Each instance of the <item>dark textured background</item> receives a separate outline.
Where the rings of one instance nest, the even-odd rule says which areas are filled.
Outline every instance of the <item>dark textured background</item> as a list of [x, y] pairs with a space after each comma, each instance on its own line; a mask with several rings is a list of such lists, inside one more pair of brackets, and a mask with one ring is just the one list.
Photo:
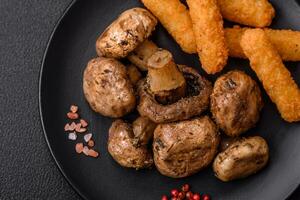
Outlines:
[[[1, 137], [0, 148], [0, 200], [13, 199], [62, 199], [66, 200], [71, 199], [80, 199], [76, 193], [69, 186], [60, 173], [53, 160], [45, 142], [39, 117], [38, 104], [38, 84], [40, 67], [44, 51], [49, 37], [57, 21], [71, 0], [0, 0], [0, 78], [1, 82], [0, 87], [0, 133]], [[295, 200], [300, 199], [300, 190], [298, 189], [289, 200]]]

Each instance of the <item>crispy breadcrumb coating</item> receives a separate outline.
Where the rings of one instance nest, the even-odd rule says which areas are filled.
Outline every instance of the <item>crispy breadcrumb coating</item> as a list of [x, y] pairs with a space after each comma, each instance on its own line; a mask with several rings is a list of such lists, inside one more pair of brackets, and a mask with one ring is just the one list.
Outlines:
[[249, 29], [251, 30], [246, 30], [242, 37], [241, 42], [241, 46], [244, 51], [245, 55], [249, 58], [251, 67], [256, 73], [258, 77], [262, 83], [267, 93], [271, 99], [276, 105], [283, 119], [289, 122], [293, 122], [300, 121], [300, 91], [297, 85], [291, 76], [290, 72], [285, 67], [282, 61], [280, 56], [272, 44], [267, 35], [262, 29]]
[[193, 28], [197, 46], [197, 49], [203, 69], [209, 74], [214, 74], [221, 71], [227, 63], [228, 55], [228, 51], [227, 46], [225, 41], [223, 25], [223, 20], [218, 7], [216, 0], [186, 0], [190, 10], [190, 14], [193, 24]]
[[275, 15], [275, 11], [273, 7], [269, 1], [267, 0], [217, 0], [223, 18], [240, 24], [256, 27], [260, 27], [260, 28], [268, 26], [272, 23], [272, 19], [273, 19]]
[[[285, 30], [263, 29], [267, 35], [269, 39], [276, 49], [283, 60], [288, 61], [300, 61], [300, 31]], [[241, 28], [238, 26], [233, 27], [235, 28], [225, 28], [225, 36], [229, 51], [229, 54], [231, 57], [246, 58], [246, 57], [240, 45], [240, 41], [242, 36], [245, 31], [249, 29], [250, 28]]]
[[192, 22], [189, 15], [189, 12], [184, 4], [183, 4], [178, 0], [141, 0], [144, 5], [156, 16], [169, 33], [186, 53], [194, 53], [196, 49], [196, 45], [192, 28]]

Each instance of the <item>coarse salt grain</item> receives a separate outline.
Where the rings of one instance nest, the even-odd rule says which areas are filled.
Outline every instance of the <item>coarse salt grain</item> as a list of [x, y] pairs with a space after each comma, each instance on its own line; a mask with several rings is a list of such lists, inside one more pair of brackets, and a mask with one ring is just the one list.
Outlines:
[[75, 149], [78, 154], [82, 153], [83, 149], [83, 143], [77, 143], [75, 147]]
[[90, 133], [85, 135], [84, 134], [84, 138], [85, 142], [89, 142], [91, 140], [92, 136], [92, 134]]
[[86, 146], [84, 146], [83, 151], [84, 154], [88, 156], [89, 154], [89, 148]]
[[82, 127], [84, 127], [84, 128], [88, 126], [88, 124], [84, 119], [80, 119], [80, 124], [81, 122]]
[[69, 133], [68, 138], [70, 140], [71, 140], [75, 141], [77, 138], [77, 136], [75, 132], [71, 132], [73, 133]]
[[76, 127], [76, 123], [74, 122], [72, 122], [70, 126], [70, 131], [74, 131]]
[[74, 105], [71, 105], [70, 110], [72, 113], [76, 113], [78, 110], [78, 106]]
[[65, 131], [69, 131], [70, 129], [70, 125], [67, 123], [64, 128]]
[[92, 149], [90, 149], [88, 153], [90, 157], [92, 157], [97, 158], [99, 155], [99, 153]]

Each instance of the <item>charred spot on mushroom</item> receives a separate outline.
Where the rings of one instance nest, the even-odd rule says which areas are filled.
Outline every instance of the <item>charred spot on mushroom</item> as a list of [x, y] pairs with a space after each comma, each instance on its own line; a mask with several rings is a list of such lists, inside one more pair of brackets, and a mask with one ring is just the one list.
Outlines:
[[228, 89], [234, 89], [237, 85], [230, 77], [225, 83]]
[[199, 95], [200, 91], [202, 90], [204, 86], [199, 82], [198, 83], [197, 77], [190, 73], [183, 73], [184, 76], [186, 80], [187, 86], [186, 97], [192, 96], [196, 96]]

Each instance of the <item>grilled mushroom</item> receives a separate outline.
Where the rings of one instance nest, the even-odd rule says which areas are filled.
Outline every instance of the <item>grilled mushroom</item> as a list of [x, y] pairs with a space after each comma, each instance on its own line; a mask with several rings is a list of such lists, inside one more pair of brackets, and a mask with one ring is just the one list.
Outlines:
[[179, 178], [189, 176], [199, 171], [209, 165], [213, 160], [217, 152], [219, 143], [219, 136], [216, 125], [206, 116], [204, 117], [191, 120], [158, 125], [154, 133], [153, 147], [154, 159], [155, 164], [158, 170], [164, 175], [175, 178]]
[[96, 49], [99, 56], [102, 56], [116, 58], [123, 58], [127, 56], [131, 52], [140, 44], [150, 36], [152, 32], [155, 28], [157, 21], [155, 17], [151, 13], [145, 9], [141, 8], [133, 8], [122, 13], [101, 35], [98, 39], [96, 43]]
[[139, 82], [138, 91], [140, 97], [140, 101], [138, 106], [138, 110], [141, 116], [147, 117], [151, 120], [156, 123], [162, 123], [171, 122], [188, 119], [192, 117], [200, 114], [208, 108], [209, 102], [209, 97], [212, 91], [212, 87], [210, 82], [203, 77], [199, 75], [197, 71], [192, 68], [183, 65], [179, 65], [178, 68], [180, 72], [182, 72], [186, 82], [186, 89], [185, 96], [179, 100], [173, 103], [163, 104], [158, 101], [153, 93], [150, 88], [149, 82], [145, 79]]
[[153, 163], [152, 152], [144, 145], [138, 146], [134, 145], [134, 135], [133, 130], [131, 124], [125, 122], [121, 120], [116, 120], [112, 125], [109, 131], [108, 148], [109, 153], [114, 159], [117, 162], [122, 166], [125, 167], [138, 169], [147, 168], [151, 167]]

